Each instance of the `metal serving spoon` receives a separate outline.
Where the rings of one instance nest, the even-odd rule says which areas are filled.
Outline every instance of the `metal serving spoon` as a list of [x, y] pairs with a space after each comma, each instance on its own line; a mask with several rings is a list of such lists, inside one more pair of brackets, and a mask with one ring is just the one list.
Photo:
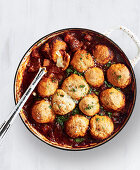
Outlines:
[[0, 127], [0, 142], [1, 144], [2, 140], [7, 133], [9, 129], [13, 123], [15, 119], [20, 112], [20, 111], [31, 94], [32, 92], [35, 88], [38, 83], [46, 72], [47, 72], [45, 67], [41, 67], [38, 72], [37, 74], [30, 85], [21, 98], [12, 111], [8, 117], [2, 124]]

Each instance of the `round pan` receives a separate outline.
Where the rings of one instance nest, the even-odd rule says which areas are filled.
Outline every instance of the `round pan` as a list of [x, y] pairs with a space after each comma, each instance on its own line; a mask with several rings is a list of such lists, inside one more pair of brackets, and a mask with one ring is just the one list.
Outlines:
[[[17, 103], [21, 97], [21, 93], [20, 89], [22, 82], [24, 72], [29, 60], [29, 56], [34, 46], [39, 46], [44, 43], [44, 42], [50, 38], [65, 32], [73, 30], [81, 30], [88, 33], [94, 33], [102, 37], [103, 37], [117, 48], [122, 55], [124, 56], [126, 64], [132, 74], [133, 84], [133, 91], [134, 93], [131, 107], [129, 110], [128, 116], [127, 117], [122, 125], [115, 133], [105, 140], [98, 143], [94, 143], [91, 145], [78, 148], [73, 148], [72, 146], [64, 145], [59, 144], [55, 142], [53, 142], [49, 140], [35, 129], [30, 123], [27, 118], [25, 113], [23, 109], [21, 110], [20, 115], [21, 118], [23, 122], [26, 126], [34, 135], [47, 144], [52, 145], [50, 146], [56, 147], [61, 149], [70, 150], [84, 150], [94, 148], [103, 144], [110, 140], [120, 132], [126, 124], [129, 119], [131, 115], [135, 104], [136, 96], [136, 84], [135, 75], [131, 64], [129, 60], [125, 54], [118, 45], [117, 45], [110, 39], [104, 35], [100, 33], [96, 32], [92, 30], [81, 28], [68, 28], [66, 29], [60, 30], [47, 35], [43, 37], [33, 44], [27, 51], [22, 58], [17, 69], [14, 82], [14, 95], [15, 103]], [[134, 61], [133, 64], [135, 64]], [[137, 60], [138, 62], [138, 59]]]

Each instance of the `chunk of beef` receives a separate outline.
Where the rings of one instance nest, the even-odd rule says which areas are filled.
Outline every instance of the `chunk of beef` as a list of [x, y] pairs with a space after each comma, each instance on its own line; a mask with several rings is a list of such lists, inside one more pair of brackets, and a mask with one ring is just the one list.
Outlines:
[[31, 72], [37, 72], [41, 66], [41, 63], [40, 58], [31, 57], [30, 60], [28, 71]]
[[81, 48], [81, 47], [83, 44], [83, 42], [81, 42], [76, 38], [74, 33], [66, 33], [65, 39], [64, 40], [68, 43], [69, 43], [71, 50], [74, 52]]
[[32, 51], [31, 56], [35, 58], [40, 58], [40, 57], [39, 53], [38, 48], [34, 48]]

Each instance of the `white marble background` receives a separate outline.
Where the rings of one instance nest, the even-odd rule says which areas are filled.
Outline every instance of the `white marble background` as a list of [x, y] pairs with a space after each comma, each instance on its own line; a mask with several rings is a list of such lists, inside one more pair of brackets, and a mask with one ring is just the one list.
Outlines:
[[[13, 86], [15, 73], [19, 62], [27, 49], [37, 40], [43, 36], [51, 32], [62, 28], [71, 27], [80, 27], [89, 28], [97, 31], [102, 32], [114, 26], [123, 25], [130, 29], [140, 38], [140, 0], [59, 0], [0, 0], [0, 123], [6, 118], [10, 111], [14, 107]], [[0, 147], [0, 170], [71, 170], [139, 170], [140, 168], [140, 103], [140, 63], [134, 68], [137, 81], [137, 101], [131, 118], [123, 130], [113, 139], [109, 142], [97, 148], [90, 150], [78, 152], [72, 152], [56, 149], [49, 146], [40, 141], [28, 131], [18, 116], [8, 136]], [[136, 55], [137, 49], [128, 37], [122, 33], [116, 31], [111, 37], [119, 44], [126, 53], [128, 57], [132, 58]]]

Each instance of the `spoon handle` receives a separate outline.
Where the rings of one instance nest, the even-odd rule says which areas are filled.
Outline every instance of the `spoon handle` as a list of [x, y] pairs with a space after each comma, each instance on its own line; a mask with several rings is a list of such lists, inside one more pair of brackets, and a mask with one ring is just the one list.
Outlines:
[[7, 134], [9, 128], [10, 128], [16, 117], [19, 113], [22, 108], [29, 97], [36, 86], [40, 80], [46, 72], [46, 68], [42, 67], [43, 68], [40, 68], [37, 74], [30, 85], [21, 98], [12, 111], [8, 117], [2, 124], [0, 127], [0, 142], [1, 144], [3, 137], [4, 139], [5, 134]]

